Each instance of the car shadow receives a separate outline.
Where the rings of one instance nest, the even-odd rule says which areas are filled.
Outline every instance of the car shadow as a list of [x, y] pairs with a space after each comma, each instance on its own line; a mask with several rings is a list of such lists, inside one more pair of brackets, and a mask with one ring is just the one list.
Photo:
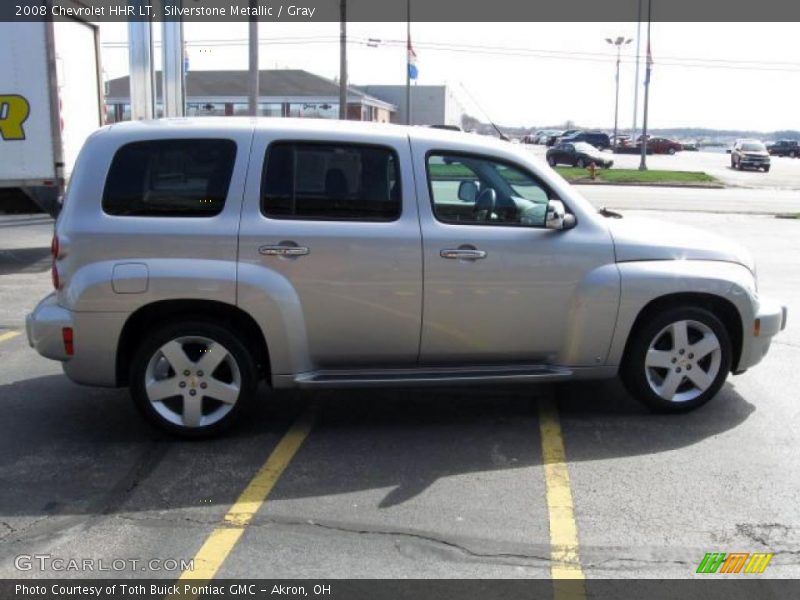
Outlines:
[[205, 441], [180, 441], [161, 434], [147, 425], [135, 410], [126, 390], [87, 388], [70, 383], [63, 375], [50, 375], [0, 386], [3, 416], [0, 426], [0, 501], [0, 517], [108, 514], [232, 504], [293, 422], [304, 411], [313, 406], [317, 424], [272, 493], [272, 498], [307, 498], [372, 489], [389, 488], [379, 507], [395, 506], [417, 496], [442, 477], [541, 465], [538, 412], [539, 400], [555, 395], [558, 403], [569, 462], [613, 459], [664, 452], [686, 447], [741, 425], [755, 409], [729, 383], [710, 404], [688, 414], [656, 415], [646, 412], [616, 381], [554, 386], [529, 386], [328, 391], [322, 392], [262, 391], [258, 402], [249, 407], [239, 425], [225, 436]]

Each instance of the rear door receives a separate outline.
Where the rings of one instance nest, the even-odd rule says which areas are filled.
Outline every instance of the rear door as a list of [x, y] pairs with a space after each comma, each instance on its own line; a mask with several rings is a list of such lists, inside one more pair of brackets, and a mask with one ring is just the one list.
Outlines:
[[[407, 137], [375, 134], [368, 139], [344, 132], [326, 136], [305, 128], [285, 134], [256, 129], [241, 224], [239, 261], [263, 283], [263, 294], [277, 295], [287, 310], [301, 309], [302, 325], [293, 324], [293, 336], [304, 324], [310, 367], [316, 369], [406, 366], [415, 364], [418, 358], [422, 301], [422, 261], [419, 223]], [[249, 311], [258, 311], [259, 299], [250, 292], [239, 297]], [[271, 289], [267, 281], [275, 281], [275, 274], [288, 283], [289, 294]]]

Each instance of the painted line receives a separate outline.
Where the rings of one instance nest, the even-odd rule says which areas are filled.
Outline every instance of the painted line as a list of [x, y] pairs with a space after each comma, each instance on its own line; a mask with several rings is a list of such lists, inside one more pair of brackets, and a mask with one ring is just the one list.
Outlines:
[[580, 581], [560, 585], [557, 581], [554, 585], [555, 598], [561, 599], [569, 598], [579, 600], [586, 597], [584, 583], [585, 576], [580, 564], [578, 535], [569, 476], [561, 427], [556, 405], [552, 398], [545, 398], [539, 402], [539, 417], [547, 504], [549, 517], [551, 554], [551, 577], [555, 580], [569, 579]]
[[[201, 586], [211, 581], [233, 549], [255, 515], [265, 502], [270, 492], [309, 434], [314, 424], [314, 409], [309, 407], [293, 424], [223, 518], [223, 522], [214, 529], [194, 557], [193, 570], [184, 571], [178, 581], [179, 590], [183, 590], [183, 583], [189, 583], [193, 586]], [[193, 598], [198, 596], [180, 593], [167, 598]]]
[[9, 331], [0, 335], [0, 342], [3, 342], [11, 339], [19, 335], [20, 335], [21, 332], [17, 331]]

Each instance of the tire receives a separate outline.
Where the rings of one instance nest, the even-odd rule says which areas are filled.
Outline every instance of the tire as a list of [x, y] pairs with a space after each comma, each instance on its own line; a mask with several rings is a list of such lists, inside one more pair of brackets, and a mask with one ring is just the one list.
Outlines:
[[583, 158], [578, 158], [576, 162], [576, 167], [581, 168], [585, 168], [585, 162]]
[[797, 155], [794, 150], [789, 152], [789, 157], [791, 158], [795, 158]]
[[670, 155], [674, 155], [676, 152], [674, 148], [669, 148], [667, 153]]
[[557, 163], [557, 161], [552, 157], [548, 157], [547, 160], [548, 165], [552, 167], [555, 167]]
[[132, 397], [137, 407], [153, 425], [171, 434], [186, 438], [200, 438], [218, 435], [229, 428], [255, 396], [258, 382], [257, 368], [249, 350], [231, 331], [212, 323], [195, 320], [166, 325], [146, 336], [134, 355], [129, 378]]
[[770, 167], [764, 167], [764, 172], [767, 173], [770, 171]]
[[[621, 371], [622, 380], [629, 392], [654, 412], [685, 412], [699, 407], [715, 396], [724, 383], [731, 368], [732, 355], [730, 337], [724, 325], [714, 314], [703, 308], [684, 306], [666, 310], [649, 319], [633, 333], [627, 348]], [[674, 331], [678, 336], [685, 335], [688, 342], [675, 344]]]

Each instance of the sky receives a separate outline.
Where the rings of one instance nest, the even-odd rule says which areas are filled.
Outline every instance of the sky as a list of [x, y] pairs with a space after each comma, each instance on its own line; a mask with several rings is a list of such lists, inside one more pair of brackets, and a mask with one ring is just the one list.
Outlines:
[[[499, 124], [538, 127], [572, 122], [583, 127], [613, 128], [616, 49], [604, 39], [625, 36], [634, 41], [623, 47], [620, 69], [619, 129], [630, 129], [633, 123], [636, 41], [639, 37], [641, 57], [646, 54], [645, 23], [637, 37], [637, 23], [413, 23], [411, 29], [421, 84], [448, 84], [465, 111], [485, 121], [485, 114]], [[797, 50], [797, 23], [653, 23], [651, 30], [651, 48], [654, 62], [650, 88], [649, 128], [684, 126], [765, 131], [800, 128], [800, 54]], [[339, 23], [260, 23], [260, 67], [304, 69], [332, 79], [339, 77]], [[405, 84], [405, 23], [348, 23], [348, 67], [350, 84]], [[185, 32], [191, 70], [247, 69], [247, 23], [186, 23]], [[102, 23], [103, 66], [107, 79], [128, 74], [127, 29], [126, 23]], [[639, 123], [642, 113], [644, 58], [640, 64]], [[161, 26], [156, 26], [157, 41]]]

